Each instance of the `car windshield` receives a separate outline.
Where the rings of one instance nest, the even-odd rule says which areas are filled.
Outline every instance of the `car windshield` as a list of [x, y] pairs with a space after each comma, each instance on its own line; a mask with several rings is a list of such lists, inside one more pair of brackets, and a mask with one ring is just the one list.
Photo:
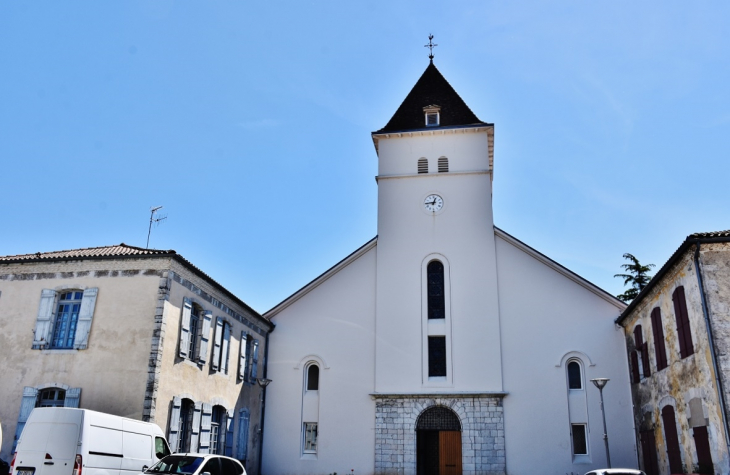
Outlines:
[[169, 455], [161, 460], [146, 471], [145, 473], [152, 473], [185, 474], [189, 475], [193, 474], [203, 461], [202, 457], [187, 456], [181, 455]]

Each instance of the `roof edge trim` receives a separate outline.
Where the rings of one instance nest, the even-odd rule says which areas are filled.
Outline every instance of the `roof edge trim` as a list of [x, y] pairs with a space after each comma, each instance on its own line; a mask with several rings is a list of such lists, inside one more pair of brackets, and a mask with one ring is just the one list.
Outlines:
[[698, 237], [697, 234], [691, 234], [686, 239], [654, 276], [642, 291], [631, 302], [615, 320], [616, 324], [621, 325], [629, 315], [643, 300], [671, 269], [682, 256], [693, 246], [699, 244], [730, 242], [730, 236], [702, 237]]
[[625, 309], [627, 305], [616, 297], [584, 278], [543, 254], [511, 235], [494, 225], [495, 234], [510, 244], [525, 252], [532, 257], [544, 264], [608, 302], [621, 310]]
[[376, 246], [377, 242], [377, 235], [334, 265], [328, 269], [275, 306], [262, 314], [263, 318], [270, 320], [286, 308], [294, 303], [354, 261]]

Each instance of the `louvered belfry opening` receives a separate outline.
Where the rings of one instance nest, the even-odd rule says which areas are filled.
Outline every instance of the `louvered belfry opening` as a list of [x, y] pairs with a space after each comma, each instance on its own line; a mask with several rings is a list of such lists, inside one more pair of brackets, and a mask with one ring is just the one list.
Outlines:
[[417, 166], [418, 170], [418, 174], [423, 174], [428, 173], [428, 160], [425, 158], [421, 158], [418, 160], [418, 164]]
[[457, 415], [447, 407], [441, 406], [434, 406], [423, 412], [418, 419], [416, 426], [417, 436], [417, 475], [461, 475], [462, 471], [461, 432], [461, 424]]
[[438, 160], [438, 172], [440, 173], [444, 173], [449, 171], [448, 157], [440, 157]]

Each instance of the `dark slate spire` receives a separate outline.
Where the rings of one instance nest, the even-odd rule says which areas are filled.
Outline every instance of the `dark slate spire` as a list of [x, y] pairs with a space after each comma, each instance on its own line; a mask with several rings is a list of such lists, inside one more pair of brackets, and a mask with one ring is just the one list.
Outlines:
[[[434, 64], [431, 62], [386, 126], [375, 133], [380, 133], [419, 129], [449, 127], [472, 125], [481, 125], [486, 124], [479, 120], [439, 71]], [[440, 122], [438, 127], [426, 127], [424, 108], [430, 106], [438, 106], [440, 110]]]

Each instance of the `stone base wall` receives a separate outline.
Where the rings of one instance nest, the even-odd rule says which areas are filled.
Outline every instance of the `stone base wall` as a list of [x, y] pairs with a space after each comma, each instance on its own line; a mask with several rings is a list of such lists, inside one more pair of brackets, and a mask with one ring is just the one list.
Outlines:
[[416, 475], [416, 425], [419, 415], [428, 408], [435, 406], [445, 406], [454, 411], [459, 417], [462, 428], [462, 467], [464, 475], [505, 475], [506, 466], [503, 408], [501, 395], [455, 396], [432, 397], [422, 396], [375, 395], [376, 403], [375, 448], [375, 473], [379, 475]]

